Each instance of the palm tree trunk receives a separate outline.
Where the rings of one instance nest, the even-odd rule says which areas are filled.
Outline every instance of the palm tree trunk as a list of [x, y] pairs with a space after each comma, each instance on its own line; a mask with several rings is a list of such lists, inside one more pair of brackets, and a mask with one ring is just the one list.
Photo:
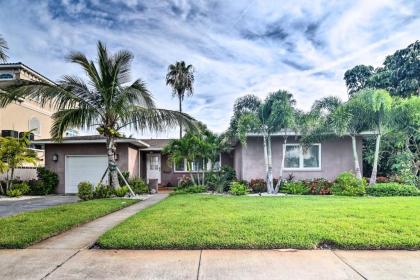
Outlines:
[[359, 163], [358, 155], [357, 150], [356, 139], [355, 135], [351, 135], [352, 145], [353, 156], [354, 160], [354, 164], [356, 176], [359, 180], [360, 178], [361, 180], [362, 176]]
[[279, 190], [281, 184], [283, 180], [283, 173], [285, 158], [286, 147], [287, 141], [287, 137], [285, 134], [284, 139], [282, 155], [282, 159], [280, 169], [278, 182], [277, 183], [274, 191], [276, 194]]
[[191, 163], [187, 161], [187, 168], [190, 174], [191, 179], [194, 185], [196, 185], [194, 177], [192, 172]]
[[268, 143], [267, 144], [268, 150], [267, 148], [268, 158], [268, 164], [267, 183], [267, 189], [271, 189], [269, 190], [273, 191], [273, 181], [272, 162], [272, 156], [271, 141], [271, 137], [272, 136], [268, 135], [267, 140]]
[[[179, 97], [179, 112], [182, 113], [182, 98], [180, 94]], [[180, 121], [179, 125], [180, 127], [180, 140], [182, 137], [182, 124]]]
[[7, 173], [7, 179], [6, 192], [12, 187], [14, 178], [14, 172], [15, 168], [13, 167], [11, 168], [10, 169], [10, 178]]
[[117, 168], [114, 156], [115, 148], [114, 138], [112, 137], [107, 137], [107, 147], [108, 165], [108, 169], [110, 173], [110, 181], [111, 179], [110, 185], [115, 189], [119, 188], [120, 186], [119, 184]]
[[376, 139], [375, 152], [374, 157], [374, 161], [371, 175], [370, 179], [369, 184], [372, 185], [376, 183], [377, 173], [378, 162], [379, 154], [380, 147], [381, 135], [382, 134], [378, 133]]
[[264, 133], [263, 137], [264, 153], [265, 168], [266, 174], [267, 192], [270, 193], [272, 193], [272, 187], [271, 189], [268, 183], [268, 174], [269, 170], [268, 165], [268, 154], [267, 139], [267, 135]]

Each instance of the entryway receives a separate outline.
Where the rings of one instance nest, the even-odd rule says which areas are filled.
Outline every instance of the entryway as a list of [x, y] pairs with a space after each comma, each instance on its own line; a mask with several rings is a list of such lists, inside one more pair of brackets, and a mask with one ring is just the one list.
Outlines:
[[146, 166], [147, 170], [147, 180], [148, 184], [151, 180], [157, 180], [159, 185], [161, 182], [161, 154], [159, 153], [151, 153], [147, 154]]

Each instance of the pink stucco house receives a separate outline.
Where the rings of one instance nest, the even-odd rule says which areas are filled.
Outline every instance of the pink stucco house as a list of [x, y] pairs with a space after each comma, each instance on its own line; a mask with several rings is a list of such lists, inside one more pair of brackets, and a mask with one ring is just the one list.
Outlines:
[[[284, 145], [282, 136], [275, 134], [272, 138], [272, 156], [274, 177], [278, 177], [282, 156], [285, 152], [284, 176], [292, 175], [297, 179], [325, 178], [330, 180], [335, 178], [340, 172], [353, 170], [354, 164], [352, 152], [351, 139], [347, 136], [331, 138], [320, 143], [315, 143], [307, 149], [303, 149], [298, 142], [299, 135], [288, 136], [288, 143]], [[59, 144], [48, 139], [34, 141], [38, 145], [42, 145], [45, 150], [45, 166], [58, 174], [60, 181], [56, 193], [76, 193], [78, 183], [82, 181], [90, 181], [95, 184], [99, 181], [107, 167], [107, 162], [104, 136], [86, 136], [66, 137]], [[131, 176], [141, 177], [147, 181], [156, 180], [160, 186], [176, 186], [180, 178], [184, 175], [188, 175], [185, 163], [174, 165], [162, 151], [164, 147], [171, 139], [144, 139], [122, 138], [117, 140], [116, 160], [120, 169], [124, 171], [129, 171]], [[234, 168], [238, 179], [249, 180], [265, 177], [262, 137], [257, 135], [248, 137], [246, 146], [238, 142], [233, 144], [231, 152], [220, 154], [219, 165], [227, 165]], [[357, 141], [357, 151], [359, 155], [360, 165], [362, 167], [362, 136], [358, 136]], [[198, 164], [193, 167], [197, 172], [200, 168]]]

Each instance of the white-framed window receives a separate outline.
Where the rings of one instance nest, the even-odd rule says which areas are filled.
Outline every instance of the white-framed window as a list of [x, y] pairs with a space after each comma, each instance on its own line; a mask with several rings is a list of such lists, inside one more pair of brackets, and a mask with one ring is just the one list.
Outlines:
[[0, 80], [13, 80], [15, 77], [13, 73], [14, 72], [0, 72]]
[[[211, 162], [205, 159], [197, 159], [192, 162], [191, 163], [191, 171], [194, 172], [211, 171], [212, 166]], [[187, 161], [185, 158], [184, 160], [174, 164], [174, 172], [189, 172], [188, 168]], [[221, 155], [219, 155], [219, 159], [213, 164], [213, 170], [215, 171], [220, 169], [221, 165]]]
[[159, 170], [160, 165], [159, 158], [160, 160], [160, 156], [158, 155], [151, 155], [149, 158], [149, 169], [152, 170]]
[[317, 144], [312, 144], [307, 147], [303, 147], [302, 145], [298, 144], [287, 144], [283, 146], [283, 153], [285, 153], [284, 168], [286, 170], [321, 170], [321, 144]]
[[40, 122], [37, 117], [33, 117], [29, 120], [28, 127], [28, 128], [30, 131], [33, 130], [33, 134], [38, 136], [39, 134], [40, 136]]

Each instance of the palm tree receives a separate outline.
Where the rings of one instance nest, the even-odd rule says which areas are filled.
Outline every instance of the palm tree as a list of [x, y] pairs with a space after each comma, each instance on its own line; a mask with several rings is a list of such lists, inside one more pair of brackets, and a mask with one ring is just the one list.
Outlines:
[[111, 176], [111, 185], [115, 188], [119, 188], [118, 177], [114, 156], [116, 148], [115, 140], [122, 136], [121, 132], [122, 128], [131, 128], [137, 131], [150, 130], [161, 131], [169, 127], [173, 127], [181, 123], [189, 127], [194, 126], [195, 120], [186, 114], [174, 111], [156, 108], [151, 94], [147, 89], [144, 82], [139, 79], [129, 84], [130, 65], [133, 58], [132, 52], [121, 50], [114, 54], [110, 53], [102, 42], [97, 43], [97, 62], [88, 59], [83, 53], [73, 52], [68, 56], [68, 60], [81, 66], [87, 77], [87, 82], [78, 76], [65, 75], [58, 83], [29, 82], [14, 89], [0, 97], [0, 106], [5, 106], [16, 99], [31, 98], [38, 101], [41, 105], [50, 104], [58, 111], [53, 116], [53, 124], [51, 130], [52, 137], [59, 141], [66, 130], [73, 127], [86, 128], [97, 127], [97, 131], [106, 138], [106, 145], [108, 160], [108, 166]]
[[[186, 65], [185, 61], [180, 61], [170, 65], [168, 68], [168, 72], [166, 76], [166, 84], [172, 86], [172, 95], [178, 97], [179, 101], [179, 112], [182, 113], [182, 102], [185, 96], [185, 95], [190, 96], [193, 94], [193, 88], [194, 76], [193, 72], [194, 72], [192, 64]], [[180, 138], [182, 138], [182, 123], [179, 124], [180, 130]]]
[[260, 134], [263, 138], [263, 146], [265, 165], [267, 188], [267, 193], [277, 193], [283, 178], [284, 152], [283, 154], [278, 183], [274, 188], [273, 183], [272, 161], [271, 140], [272, 133], [283, 132], [284, 145], [287, 143], [288, 134], [295, 126], [295, 117], [296, 111], [294, 107], [295, 101], [290, 93], [286, 91], [280, 90], [272, 93], [262, 102], [258, 97], [251, 95], [245, 96], [237, 100], [234, 107], [234, 118], [231, 122], [231, 126], [232, 134], [237, 136], [242, 143], [246, 145], [247, 133], [251, 132]]
[[8, 46], [6, 41], [0, 34], [0, 61], [6, 62], [5, 61], [7, 60], [8, 56], [6, 55], [6, 51], [8, 48]]

